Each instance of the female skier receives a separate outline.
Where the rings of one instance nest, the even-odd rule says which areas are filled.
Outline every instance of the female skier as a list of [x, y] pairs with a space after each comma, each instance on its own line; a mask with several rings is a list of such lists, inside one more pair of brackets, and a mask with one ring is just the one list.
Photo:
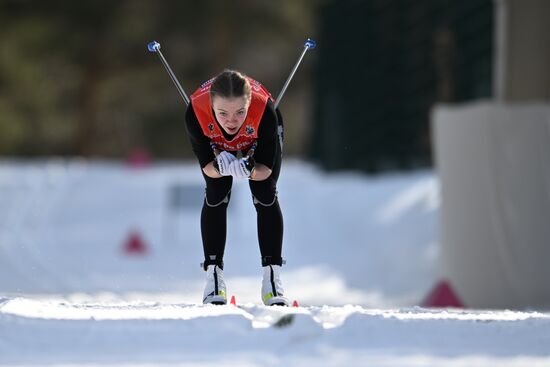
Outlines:
[[226, 238], [227, 209], [230, 199], [233, 179], [248, 179], [253, 201], [257, 214], [257, 227], [263, 274], [261, 294], [264, 305], [288, 305], [290, 301], [284, 296], [280, 275], [280, 269], [283, 263], [282, 257], [283, 219], [277, 196], [277, 181], [280, 173], [282, 154], [282, 116], [274, 107], [271, 95], [260, 83], [233, 70], [225, 70], [214, 78], [206, 82], [191, 95], [191, 101], [186, 113], [186, 124], [192, 148], [199, 162], [206, 185], [206, 193], [201, 214], [201, 230], [204, 253], [203, 269], [207, 272], [203, 304], [227, 304], [226, 286], [223, 276], [223, 260]]

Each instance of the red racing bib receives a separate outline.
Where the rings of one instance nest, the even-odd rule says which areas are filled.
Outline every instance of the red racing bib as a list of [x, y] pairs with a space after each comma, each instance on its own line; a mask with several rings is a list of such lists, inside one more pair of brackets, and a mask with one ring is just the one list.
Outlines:
[[273, 100], [271, 95], [263, 85], [254, 79], [247, 77], [251, 87], [251, 100], [247, 115], [240, 129], [230, 141], [226, 140], [224, 136], [221, 128], [216, 121], [211, 102], [210, 93], [210, 89], [213, 79], [207, 81], [190, 96], [194, 111], [203, 132], [219, 150], [234, 151], [246, 150], [251, 147], [258, 136], [258, 130], [268, 99]]

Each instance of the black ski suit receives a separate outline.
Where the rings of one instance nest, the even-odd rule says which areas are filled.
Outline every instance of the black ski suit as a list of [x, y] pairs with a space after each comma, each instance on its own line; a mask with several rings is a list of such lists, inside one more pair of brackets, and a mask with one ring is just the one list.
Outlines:
[[[268, 101], [261, 119], [258, 131], [257, 147], [254, 153], [254, 158], [257, 163], [263, 164], [273, 171], [267, 179], [260, 181], [249, 180], [249, 184], [257, 214], [257, 227], [262, 266], [271, 265], [282, 265], [282, 259], [283, 219], [277, 196], [277, 182], [280, 172], [282, 156], [282, 117], [279, 111], [275, 110], [272, 102]], [[225, 176], [218, 178], [209, 177], [203, 173], [206, 185], [206, 193], [201, 214], [201, 232], [205, 259], [204, 268], [211, 264], [216, 264], [223, 269], [223, 259], [226, 241], [227, 212], [233, 180], [233, 176]], [[215, 159], [208, 137], [204, 135], [191, 103], [186, 112], [186, 125], [193, 152], [196, 156], [202, 169]], [[227, 135], [222, 128], [226, 140], [231, 140], [232, 136]]]

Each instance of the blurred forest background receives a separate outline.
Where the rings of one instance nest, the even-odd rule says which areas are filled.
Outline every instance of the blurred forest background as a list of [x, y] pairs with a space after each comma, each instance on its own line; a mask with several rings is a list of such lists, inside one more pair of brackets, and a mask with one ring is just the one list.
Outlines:
[[290, 0], [180, 1], [124, 0], [119, 1], [19, 0], [0, 0], [0, 155], [22, 157], [52, 156], [75, 156], [124, 159], [136, 151], [145, 151], [154, 159], [184, 159], [192, 157], [184, 126], [185, 106], [157, 57], [146, 50], [147, 43], [156, 40], [187, 93], [191, 94], [201, 83], [227, 67], [238, 69], [260, 81], [276, 96], [303, 48], [303, 42], [309, 37], [317, 40], [318, 48], [308, 53], [281, 103], [286, 129], [285, 154], [310, 159], [329, 169], [359, 169], [369, 171], [430, 165], [429, 113], [433, 103], [462, 101], [491, 96], [492, 28], [492, 0], [363, 0]]
[[[154, 158], [178, 158], [191, 156], [183, 121], [185, 106], [157, 57], [147, 51], [146, 44], [154, 39], [161, 43], [162, 51], [187, 93], [191, 94], [202, 82], [228, 67], [240, 70], [265, 84], [276, 96], [302, 49], [303, 41], [315, 31], [315, 11], [320, 2], [315, 0], [256, 1], [248, 0], [226, 1], [162, 1], [140, 0], [107, 1], [103, 0], [86, 1], [59, 0], [47, 1], [1, 0], [0, 8], [0, 154], [23, 156], [54, 155], [79, 155], [87, 157], [124, 157], [134, 149], [147, 149]], [[289, 150], [300, 153], [304, 150], [298, 142], [302, 139], [304, 121], [309, 119], [310, 60], [305, 60], [281, 106], [288, 120]]]

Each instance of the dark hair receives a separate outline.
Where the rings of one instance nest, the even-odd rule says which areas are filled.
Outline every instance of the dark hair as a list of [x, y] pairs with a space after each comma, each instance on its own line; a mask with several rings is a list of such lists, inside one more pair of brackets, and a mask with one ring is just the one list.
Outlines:
[[226, 69], [215, 77], [211, 85], [210, 92], [211, 100], [216, 96], [227, 98], [240, 97], [244, 97], [249, 101], [251, 97], [251, 89], [249, 81], [244, 75], [239, 72], [234, 70]]

